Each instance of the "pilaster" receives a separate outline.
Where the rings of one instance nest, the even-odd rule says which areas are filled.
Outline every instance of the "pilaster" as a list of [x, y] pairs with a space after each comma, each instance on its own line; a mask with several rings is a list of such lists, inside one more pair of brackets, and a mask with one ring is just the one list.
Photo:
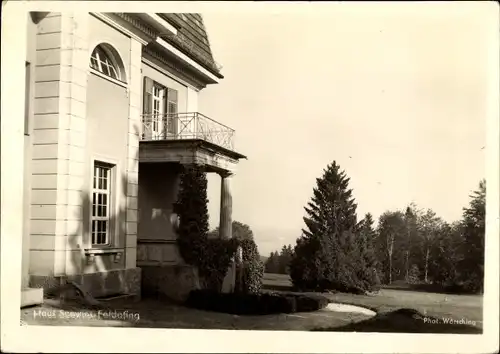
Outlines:
[[88, 13], [51, 13], [38, 23], [37, 44], [37, 58], [35, 72], [35, 91], [32, 174], [31, 223], [30, 275], [61, 275], [78, 271], [79, 264], [73, 264], [75, 257], [71, 257], [71, 252], [81, 253], [82, 243], [82, 208], [88, 199], [84, 196], [83, 183], [86, 176], [84, 161], [86, 142], [86, 96], [89, 52], [88, 43]]
[[142, 45], [137, 39], [131, 38], [130, 55], [130, 66], [129, 71], [130, 75], [129, 86], [129, 120], [127, 170], [127, 198], [126, 233], [126, 268], [132, 268], [136, 267], [137, 249], [138, 199], [139, 141], [142, 129], [140, 109], [141, 103], [141, 86], [142, 81], [141, 68]]

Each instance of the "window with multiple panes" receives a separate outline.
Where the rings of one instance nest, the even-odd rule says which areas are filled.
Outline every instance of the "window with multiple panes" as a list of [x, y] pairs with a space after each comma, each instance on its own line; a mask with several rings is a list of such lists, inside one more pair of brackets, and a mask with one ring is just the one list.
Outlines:
[[152, 130], [154, 134], [159, 135], [163, 134], [163, 127], [164, 121], [163, 123], [164, 107], [164, 97], [165, 91], [164, 87], [155, 83], [153, 86], [152, 99], [152, 105], [151, 109], [152, 115]]
[[143, 109], [144, 118], [146, 125], [150, 131], [147, 133], [157, 138], [164, 138], [166, 134], [177, 134], [177, 126], [178, 112], [177, 108], [178, 104], [178, 94], [177, 90], [166, 87], [148, 77], [144, 77], [144, 86]]
[[98, 246], [107, 245], [111, 242], [110, 222], [111, 194], [112, 190], [111, 186], [112, 182], [112, 173], [113, 167], [112, 165], [96, 161], [94, 164], [94, 169], [92, 193], [92, 206], [91, 229], [91, 240], [93, 246]]
[[118, 80], [121, 80], [120, 72], [116, 65], [111, 59], [110, 55], [107, 53], [103, 47], [99, 45], [94, 49], [92, 53], [90, 62], [90, 66], [94, 69], [105, 75]]

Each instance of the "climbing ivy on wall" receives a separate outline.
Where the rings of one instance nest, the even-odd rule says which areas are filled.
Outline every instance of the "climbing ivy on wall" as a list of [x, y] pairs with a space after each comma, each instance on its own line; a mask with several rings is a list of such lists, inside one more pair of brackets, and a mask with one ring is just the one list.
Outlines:
[[177, 201], [174, 210], [180, 219], [179, 226], [177, 231], [178, 235], [177, 242], [180, 254], [186, 263], [197, 268], [201, 286], [209, 290], [221, 291], [222, 283], [237, 249], [237, 241], [233, 239], [208, 239], [209, 226], [208, 217], [207, 179], [204, 169], [198, 165], [184, 166], [180, 181], [180, 188]]

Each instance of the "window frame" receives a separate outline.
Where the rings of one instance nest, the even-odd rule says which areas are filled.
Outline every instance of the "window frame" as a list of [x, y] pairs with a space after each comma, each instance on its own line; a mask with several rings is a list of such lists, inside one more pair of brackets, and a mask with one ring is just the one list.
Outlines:
[[[164, 103], [165, 101], [165, 96], [167, 92], [167, 88], [159, 83], [153, 80], [152, 84], [151, 103], [151, 107], [150, 107], [152, 122], [151, 130], [154, 135], [160, 136], [165, 133], [165, 122], [166, 108]], [[158, 104], [158, 109], [155, 108], [155, 104]], [[158, 91], [158, 95], [154, 94]], [[157, 129], [155, 131], [155, 124]]]
[[[126, 80], [126, 73], [120, 58], [118, 54], [114, 53], [111, 49], [106, 48], [107, 43], [100, 43], [95, 46], [90, 55], [89, 62], [89, 69], [91, 73], [102, 78], [125, 88], [128, 88], [128, 84]], [[97, 59], [100, 58], [99, 52], [102, 52], [104, 56], [107, 60], [105, 65], [108, 69], [108, 73], [110, 72], [109, 67], [112, 67], [117, 76], [116, 78], [111, 75], [105, 73], [102, 69], [102, 61]], [[95, 60], [96, 65], [92, 64]], [[96, 53], [96, 57], [94, 57], [94, 53]]]
[[[117, 215], [116, 211], [117, 183], [118, 168], [116, 161], [99, 157], [91, 158], [91, 172], [89, 189], [91, 192], [89, 203], [89, 230], [88, 249], [105, 249], [112, 248], [116, 245], [117, 219], [113, 216]], [[94, 236], [93, 225], [94, 221], [107, 221], [105, 237], [107, 242], [99, 244], [94, 242]], [[104, 189], [94, 188], [94, 178], [100, 178], [95, 175], [97, 167], [105, 168], [108, 172], [107, 181], [107, 189], [104, 194]], [[103, 194], [107, 195], [107, 204], [106, 208], [107, 213], [105, 217], [101, 216], [97, 216], [98, 208], [98, 199], [97, 194]], [[94, 195], [96, 195], [96, 202], [95, 207], [96, 212], [94, 217]], [[97, 222], [96, 224], [96, 242], [97, 240]]]
[[[90, 67], [95, 70], [106, 76], [111, 78], [115, 80], [122, 81], [123, 83], [121, 72], [119, 66], [113, 58], [111, 54], [102, 46], [104, 45], [98, 44], [93, 50], [90, 57]], [[115, 72], [115, 78], [111, 73], [111, 69]], [[103, 65], [105, 66], [108, 73], [104, 72]], [[93, 61], [95, 61], [97, 65], [93, 65]], [[95, 52], [95, 57], [93, 56]]]

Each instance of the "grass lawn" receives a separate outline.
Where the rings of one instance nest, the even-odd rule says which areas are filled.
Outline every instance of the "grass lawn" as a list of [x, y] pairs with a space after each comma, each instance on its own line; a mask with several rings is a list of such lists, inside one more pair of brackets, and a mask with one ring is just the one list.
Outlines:
[[[333, 302], [362, 306], [374, 310], [378, 315], [372, 318], [361, 313], [344, 313], [321, 310], [316, 312], [258, 316], [241, 316], [197, 310], [152, 299], [145, 299], [136, 303], [124, 301], [109, 303], [108, 310], [120, 312], [137, 313], [140, 319], [113, 320], [95, 317], [99, 310], [89, 310], [75, 303], [63, 303], [53, 300], [48, 300], [41, 306], [21, 310], [21, 320], [28, 325], [106, 326], [146, 327], [159, 328], [266, 330], [306, 330], [393, 332], [420, 333], [482, 333], [482, 296], [470, 295], [451, 295], [404, 290], [382, 289], [377, 295], [358, 295], [339, 293], [329, 293], [323, 294]], [[284, 290], [290, 288], [290, 281], [287, 275], [266, 274], [264, 278], [265, 287]], [[443, 324], [443, 318], [476, 323], [470, 325]], [[68, 314], [75, 314], [83, 312], [94, 314], [93, 318], [68, 318]], [[440, 321], [436, 324], [426, 323], [426, 319], [433, 317]], [[41, 317], [41, 313], [52, 314], [52, 317]], [[400, 312], [401, 308], [419, 311], [413, 313], [407, 310]]]
[[[418, 331], [460, 332], [471, 333], [482, 330], [482, 311], [483, 297], [479, 295], [458, 295], [413, 291], [402, 288], [398, 289], [381, 289], [377, 295], [359, 295], [340, 293], [329, 293], [323, 294], [333, 302], [355, 305], [364, 307], [374, 310], [379, 316], [368, 321], [356, 324], [356, 327], [348, 326], [345, 330], [369, 331], [395, 331], [407, 329], [411, 332]], [[280, 274], [264, 274], [264, 287], [268, 289], [291, 289], [291, 284], [289, 276]], [[400, 309], [413, 309], [422, 314], [424, 318], [418, 318], [409, 314], [405, 316], [393, 314], [393, 312]], [[474, 328], [464, 328], [442, 323], [449, 319], [470, 323]], [[429, 320], [430, 317], [438, 318], [439, 323], [431, 324]], [[331, 326], [328, 330], [344, 330], [340, 328]]]

